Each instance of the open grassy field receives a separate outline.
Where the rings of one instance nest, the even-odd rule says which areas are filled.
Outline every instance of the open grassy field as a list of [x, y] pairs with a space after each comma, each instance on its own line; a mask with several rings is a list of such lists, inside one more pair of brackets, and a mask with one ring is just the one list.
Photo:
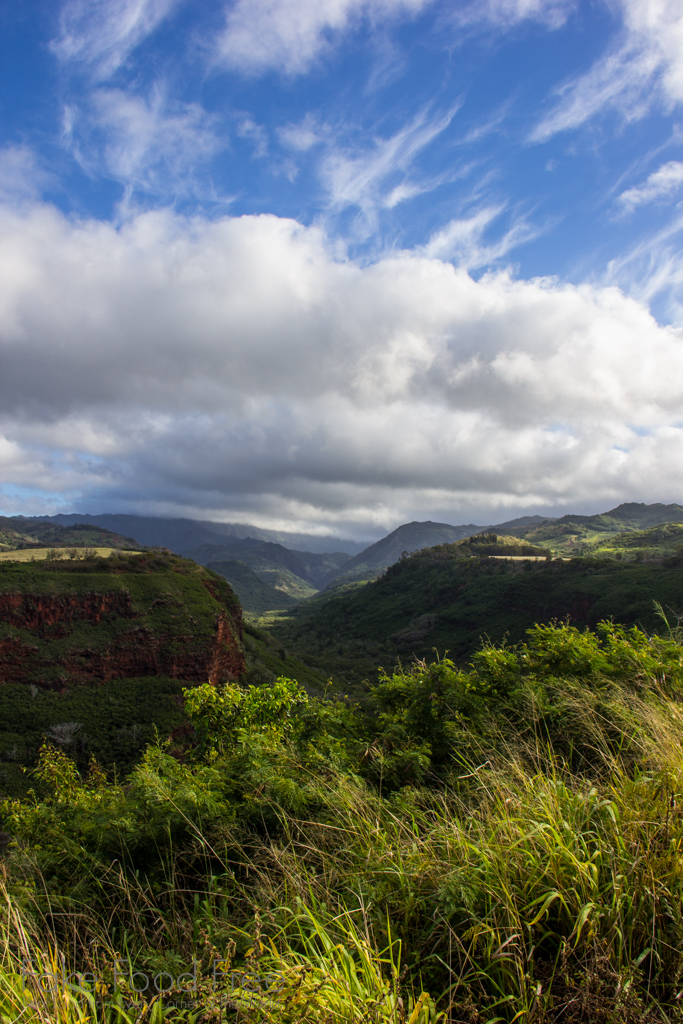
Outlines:
[[[87, 552], [104, 558], [109, 557], [113, 553], [120, 554], [122, 550], [110, 547], [76, 548], [44, 547], [4, 551], [0, 551], [0, 561], [39, 561], [49, 558], [57, 560], [65, 560], [82, 559]], [[141, 554], [141, 551], [127, 550], [125, 554]], [[74, 556], [71, 552], [76, 552]]]

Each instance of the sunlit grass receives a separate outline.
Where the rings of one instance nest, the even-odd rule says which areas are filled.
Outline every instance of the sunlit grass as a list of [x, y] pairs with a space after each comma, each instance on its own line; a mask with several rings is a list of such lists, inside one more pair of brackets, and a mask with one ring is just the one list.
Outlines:
[[[343, 759], [332, 727], [335, 713], [345, 729], [360, 728], [337, 704], [319, 709], [328, 732], [315, 734], [293, 714], [314, 715], [315, 705], [291, 680], [253, 690], [198, 688], [187, 703], [196, 725], [205, 723], [204, 752], [183, 763], [155, 745], [127, 780], [109, 781], [96, 766], [83, 778], [62, 751], [46, 747], [34, 780], [48, 795], [6, 805], [6, 829], [17, 838], [6, 859], [7, 913], [0, 960], [0, 991], [7, 1021], [59, 1022], [98, 1021], [239, 1021], [245, 1024], [516, 1024], [661, 1024], [679, 1019], [683, 988], [683, 707], [680, 696], [683, 653], [674, 630], [668, 640], [605, 625], [604, 639], [560, 625], [535, 627], [522, 650], [485, 648], [468, 676], [442, 662], [385, 678], [379, 689], [382, 728]], [[450, 760], [434, 761], [422, 781], [388, 784], [392, 750], [410, 754], [410, 721], [422, 728], [424, 705], [443, 701], [429, 733], [435, 744], [445, 716], [452, 723]], [[112, 989], [113, 966], [122, 960], [134, 971], [177, 973], [197, 964], [197, 987], [192, 1007], [177, 1008], [181, 990], [136, 1001], [125, 974]], [[90, 982], [61, 996], [38, 991], [27, 1005], [27, 981], [17, 982], [17, 965], [26, 948], [33, 963], [91, 973]], [[459, 712], [451, 703], [480, 690], [488, 699]], [[381, 768], [376, 785], [361, 775], [372, 758]], [[506, 703], [497, 690], [509, 687], [515, 696]]]
[[[44, 547], [4, 551], [0, 551], [0, 561], [17, 561], [24, 562], [39, 561], [47, 559], [64, 560], [82, 559], [87, 555], [105, 558], [114, 555], [119, 555], [123, 553], [121, 549], [109, 547], [90, 547], [86, 548], [80, 547], [76, 548], [70, 547]], [[125, 555], [136, 555], [144, 553], [136, 550], [126, 550]]]

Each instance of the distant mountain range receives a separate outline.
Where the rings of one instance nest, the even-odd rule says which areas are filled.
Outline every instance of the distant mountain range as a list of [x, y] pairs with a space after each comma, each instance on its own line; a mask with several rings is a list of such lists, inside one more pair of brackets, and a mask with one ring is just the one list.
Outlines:
[[87, 524], [60, 525], [51, 520], [19, 517], [0, 517], [0, 551], [7, 551], [47, 547], [81, 548], [92, 547], [107, 547], [123, 549], [130, 549], [140, 545], [130, 537], [105, 529], [101, 525]]
[[80, 523], [86, 523], [133, 537], [142, 545], [165, 547], [183, 556], [187, 550], [206, 544], [221, 544], [228, 538], [250, 538], [280, 544], [289, 549], [316, 553], [345, 552], [353, 556], [365, 548], [363, 543], [337, 537], [323, 537], [316, 535], [262, 529], [249, 524], [225, 523], [178, 518], [150, 517], [134, 515], [105, 513], [96, 515], [72, 513], [43, 517], [26, 518], [26, 522], [47, 521], [64, 526]]
[[480, 526], [472, 523], [457, 525], [427, 521], [406, 523], [369, 546], [340, 538], [266, 530], [251, 525], [118, 514], [61, 514], [50, 517], [0, 519], [0, 546], [13, 547], [28, 541], [52, 544], [98, 544], [109, 530], [117, 536], [115, 546], [136, 543], [145, 546], [161, 546], [215, 569], [232, 584], [247, 611], [259, 612], [290, 607], [320, 591], [375, 578], [405, 555], [441, 544], [452, 544], [484, 531], [515, 537], [550, 550], [554, 555], [586, 554], [609, 545], [609, 538], [624, 532], [640, 531], [663, 525], [683, 523], [683, 505], [625, 503], [605, 513], [589, 516], [569, 514], [561, 517], [523, 516], [503, 523]]
[[220, 544], [206, 544], [183, 551], [182, 555], [206, 566], [211, 561], [237, 559], [256, 569], [284, 568], [317, 590], [324, 579], [332, 572], [338, 571], [350, 560], [350, 556], [343, 552], [319, 553], [291, 550], [281, 544], [250, 538], [227, 538]]
[[683, 506], [677, 505], [626, 503], [606, 513], [591, 516], [567, 515], [557, 518], [537, 516], [525, 516], [502, 523], [485, 526], [466, 525], [458, 526], [429, 522], [413, 522], [401, 526], [345, 563], [339, 570], [334, 570], [323, 580], [323, 588], [357, 580], [374, 578], [401, 558], [404, 552], [408, 554], [440, 544], [451, 544], [478, 533], [489, 532], [518, 537], [531, 543], [548, 548], [555, 554], [587, 554], [595, 544], [604, 542], [607, 537], [627, 531], [642, 530], [668, 523], [683, 523]]
[[[225, 538], [221, 544], [206, 544], [183, 551], [184, 556], [210, 568], [226, 578], [235, 590], [246, 611], [257, 612], [291, 606], [315, 594], [328, 574], [339, 571], [351, 557], [345, 552], [319, 553], [290, 550], [282, 545], [252, 538]], [[252, 580], [253, 574], [263, 582], [259, 589]]]

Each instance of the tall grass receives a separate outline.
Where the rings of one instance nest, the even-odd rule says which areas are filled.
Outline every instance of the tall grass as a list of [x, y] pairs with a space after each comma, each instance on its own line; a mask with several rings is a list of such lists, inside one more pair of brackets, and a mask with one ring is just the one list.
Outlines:
[[335, 801], [324, 823], [282, 818], [286, 838], [260, 847], [252, 896], [279, 924], [291, 950], [310, 955], [309, 946], [287, 927], [287, 919], [297, 905], [315, 919], [320, 907], [342, 914], [354, 913], [363, 922], [367, 939], [376, 951], [398, 942], [405, 951], [405, 970], [418, 990], [429, 989], [449, 1019], [608, 1020], [661, 1020], [677, 1017], [683, 985], [683, 717], [679, 705], [666, 699], [645, 702], [630, 694], [620, 707], [623, 725], [642, 727], [628, 737], [627, 771], [613, 745], [614, 707], [609, 721], [591, 711], [591, 701], [574, 695], [575, 709], [592, 737], [595, 755], [591, 775], [569, 771], [566, 760], [538, 746], [518, 743], [452, 781], [443, 793], [407, 789], [388, 799], [348, 782], [335, 788]]
[[[381, 737], [369, 737], [344, 764], [335, 737], [315, 741], [291, 718], [279, 729], [267, 719], [263, 692], [244, 699], [258, 701], [261, 726], [251, 733], [229, 717], [219, 743], [194, 764], [181, 764], [154, 747], [124, 785], [107, 782], [97, 771], [83, 781], [63, 757], [47, 751], [41, 771], [54, 794], [5, 808], [17, 842], [6, 860], [0, 974], [1, 1016], [8, 1021], [281, 1021], [285, 1024], [414, 1024], [579, 1021], [632, 1024], [680, 1020], [683, 997], [683, 708], [677, 696], [681, 654], [667, 647], [665, 663], [654, 643], [637, 655], [622, 645], [606, 664], [603, 651], [586, 638], [580, 651], [584, 667], [565, 677], [553, 675], [568, 636], [556, 634], [544, 679], [538, 670], [509, 696], [500, 696], [511, 663], [508, 652], [486, 655], [488, 676], [454, 674], [438, 699], [479, 701], [476, 721], [453, 709], [450, 733], [439, 720], [439, 752], [448, 735], [452, 753], [445, 769], [442, 754], [422, 782], [393, 788], [369, 783], [359, 774]], [[188, 1006], [181, 986], [143, 996], [135, 993], [135, 970], [176, 976], [196, 963], [196, 990]], [[56, 993], [19, 970], [26, 957], [49, 975], [56, 964], [86, 974], [82, 984]], [[386, 726], [393, 750], [419, 716], [403, 703]], [[417, 710], [438, 680], [420, 676]], [[601, 675], [590, 667], [600, 656]]]

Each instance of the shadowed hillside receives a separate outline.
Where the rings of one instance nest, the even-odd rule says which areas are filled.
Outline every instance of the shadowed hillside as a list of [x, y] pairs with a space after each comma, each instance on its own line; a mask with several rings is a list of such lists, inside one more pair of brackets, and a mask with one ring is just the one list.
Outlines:
[[271, 610], [293, 608], [298, 602], [296, 598], [264, 581], [249, 565], [238, 560], [208, 562], [207, 568], [225, 578], [237, 595], [245, 612], [261, 613]]
[[32, 763], [44, 736], [86, 759], [92, 751], [105, 762], [126, 766], [154, 736], [154, 725], [167, 737], [183, 722], [182, 687], [205, 682], [218, 683], [241, 676], [245, 669], [241, 608], [225, 580], [192, 562], [169, 554], [151, 552], [134, 555], [116, 554], [108, 558], [90, 557], [68, 561], [0, 562], [0, 789], [22, 787], [20, 765]]
[[0, 551], [4, 551], [46, 547], [80, 548], [89, 547], [106, 547], [124, 550], [138, 548], [139, 544], [130, 537], [106, 529], [98, 525], [80, 524], [65, 526], [38, 519], [26, 519], [22, 517], [0, 517]]
[[[358, 684], [363, 677], [376, 679], [376, 665], [391, 666], [397, 658], [408, 661], [447, 652], [459, 663], [466, 663], [485, 636], [498, 644], [506, 638], [516, 643], [533, 623], [568, 619], [579, 626], [592, 626], [601, 619], [612, 617], [620, 623], [640, 623], [650, 631], [661, 626], [652, 602], [657, 601], [675, 613], [683, 612], [683, 573], [677, 564], [627, 562], [613, 559], [531, 560], [494, 557], [495, 548], [466, 541], [422, 550], [393, 564], [379, 579], [323, 601], [316, 598], [287, 617], [272, 622], [271, 629], [293, 651], [306, 654], [309, 663], [331, 673], [338, 685]], [[474, 554], [478, 547], [489, 550]], [[527, 551], [544, 551], [530, 546]]]

